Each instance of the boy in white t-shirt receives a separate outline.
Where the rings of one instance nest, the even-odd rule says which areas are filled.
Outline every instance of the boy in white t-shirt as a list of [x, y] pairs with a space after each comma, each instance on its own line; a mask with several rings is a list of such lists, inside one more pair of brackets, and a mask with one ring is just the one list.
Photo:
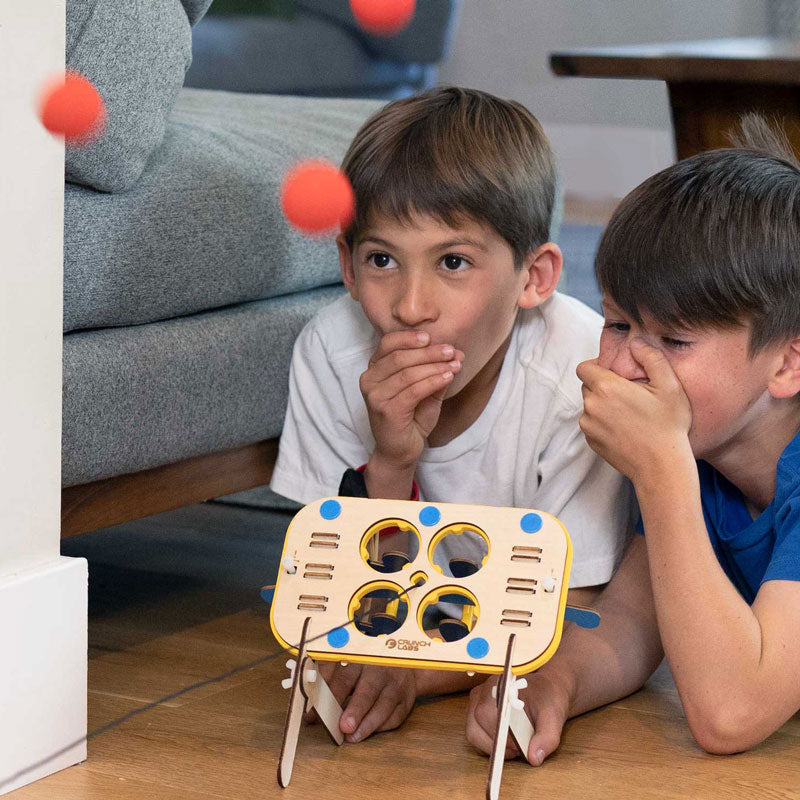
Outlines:
[[[555, 194], [554, 158], [539, 123], [522, 105], [473, 90], [441, 88], [387, 105], [362, 126], [342, 162], [356, 195], [356, 217], [337, 240], [344, 284], [350, 292], [319, 312], [298, 335], [291, 366], [288, 407], [271, 489], [302, 503], [339, 493], [375, 497], [537, 508], [559, 517], [575, 545], [569, 602], [587, 602], [607, 582], [619, 561], [632, 521], [633, 500], [629, 484], [588, 447], [577, 423], [583, 406], [576, 365], [596, 355], [603, 320], [579, 301], [554, 292], [562, 267], [562, 252], [548, 239]], [[337, 698], [345, 705], [340, 728], [351, 742], [402, 723], [418, 696], [470, 688], [482, 678], [442, 671], [320, 664]], [[469, 552], [450, 553], [469, 565]]]

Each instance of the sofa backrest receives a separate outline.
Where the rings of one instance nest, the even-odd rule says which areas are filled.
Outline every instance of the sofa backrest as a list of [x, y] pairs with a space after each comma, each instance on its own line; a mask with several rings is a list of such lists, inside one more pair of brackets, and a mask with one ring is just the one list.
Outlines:
[[66, 180], [111, 193], [131, 188], [140, 176], [152, 152], [163, 140], [166, 123], [191, 60], [191, 25], [201, 18], [212, 1], [208, 0], [68, 0], [67, 7], [66, 68], [80, 72], [93, 83], [106, 104], [106, 127], [95, 141], [81, 147], [67, 147], [66, 156]]
[[402, 62], [433, 63], [441, 61], [449, 46], [456, 26], [462, 0], [417, 0], [414, 17], [406, 30], [394, 36], [377, 36], [366, 34], [357, 24], [350, 9], [349, 0], [295, 0], [295, 5], [300, 9], [327, 17], [358, 33], [364, 44], [374, 57]]

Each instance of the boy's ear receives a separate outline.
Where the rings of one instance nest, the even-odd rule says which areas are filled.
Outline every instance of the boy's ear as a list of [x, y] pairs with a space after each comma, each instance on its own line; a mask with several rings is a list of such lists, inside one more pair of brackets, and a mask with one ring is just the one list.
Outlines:
[[778, 398], [789, 398], [800, 394], [800, 335], [784, 345], [779, 351], [776, 357], [776, 367], [771, 376], [769, 384], [769, 390], [772, 396]]
[[358, 301], [358, 294], [355, 281], [354, 269], [351, 250], [347, 243], [344, 234], [339, 234], [336, 238], [342, 278], [345, 286], [354, 300]]
[[522, 271], [527, 273], [528, 277], [517, 305], [522, 308], [532, 308], [540, 304], [550, 297], [554, 292], [561, 274], [563, 263], [563, 256], [559, 246], [552, 242], [547, 242], [539, 247], [525, 258]]

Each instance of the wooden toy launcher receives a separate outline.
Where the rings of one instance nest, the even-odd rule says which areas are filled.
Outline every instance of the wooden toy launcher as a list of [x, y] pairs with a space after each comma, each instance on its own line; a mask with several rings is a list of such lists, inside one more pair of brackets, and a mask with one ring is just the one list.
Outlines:
[[[555, 653], [560, 641], [565, 614], [572, 549], [567, 531], [555, 517], [539, 510], [457, 504], [337, 497], [312, 502], [297, 513], [288, 527], [269, 620], [276, 639], [298, 659], [287, 664], [292, 675], [283, 684], [292, 690], [278, 776], [282, 787], [289, 783], [303, 709], [314, 708], [336, 743], [342, 744], [339, 721], [342, 711], [313, 662], [328, 661], [465, 671], [472, 673], [502, 673], [498, 691], [498, 727], [490, 769], [489, 797], [497, 797], [506, 739], [509, 731], [525, 754], [533, 729], [516, 694], [525, 682], [513, 678], [540, 667]], [[580, 624], [597, 624], [579, 617], [593, 612], [569, 609]]]
[[[286, 649], [296, 654], [305, 618], [309, 618], [307, 654], [315, 659], [494, 673], [503, 672], [509, 632], [518, 633], [512, 673], [527, 673], [547, 661], [560, 642], [572, 551], [568, 534], [559, 521], [545, 512], [511, 508], [337, 497], [313, 502], [299, 511], [288, 528], [270, 616], [273, 634]], [[486, 549], [482, 561], [446, 557], [449, 537], [470, 536], [473, 550]], [[429, 612], [441, 606], [450, 611], [461, 608], [461, 617], [439, 615], [439, 630], [422, 626]]]

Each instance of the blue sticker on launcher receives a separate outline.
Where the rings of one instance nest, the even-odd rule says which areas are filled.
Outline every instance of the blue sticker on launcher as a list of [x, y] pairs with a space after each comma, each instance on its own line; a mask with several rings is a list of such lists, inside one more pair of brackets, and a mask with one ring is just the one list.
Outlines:
[[600, 617], [598, 613], [590, 610], [570, 606], [566, 606], [565, 611], [564, 620], [571, 621], [584, 628], [596, 628], [600, 622]]

